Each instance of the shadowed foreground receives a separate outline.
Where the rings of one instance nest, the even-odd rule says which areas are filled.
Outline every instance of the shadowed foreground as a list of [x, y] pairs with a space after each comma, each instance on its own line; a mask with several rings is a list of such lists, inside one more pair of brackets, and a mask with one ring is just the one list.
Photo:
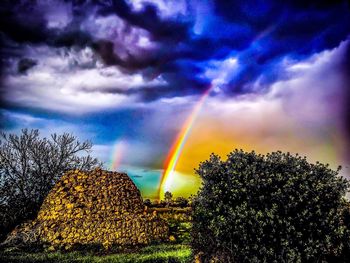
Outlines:
[[129, 262], [143, 262], [141, 263], [150, 262], [163, 262], [184, 263], [191, 262], [192, 258], [191, 248], [185, 245], [155, 245], [146, 247], [134, 253], [123, 253], [104, 255], [95, 255], [90, 252], [72, 252], [68, 253], [56, 252], [27, 252], [10, 250], [0, 251], [0, 262], [18, 263], [21, 262], [25, 263], [36, 262], [109, 262], [116, 262], [120, 263]]

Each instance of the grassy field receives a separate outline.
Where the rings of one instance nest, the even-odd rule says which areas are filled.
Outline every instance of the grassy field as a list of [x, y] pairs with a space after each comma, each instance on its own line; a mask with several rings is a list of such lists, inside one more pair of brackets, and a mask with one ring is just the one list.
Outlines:
[[90, 252], [69, 252], [65, 253], [61, 252], [25, 252], [8, 249], [4, 251], [0, 251], [0, 262], [14, 262], [18, 263], [21, 262], [25, 263], [36, 262], [58, 262], [62, 263], [75, 262], [116, 262], [120, 263], [129, 262], [156, 263], [160, 262], [183, 263], [191, 262], [192, 258], [191, 249], [186, 245], [175, 245], [163, 244], [161, 245], [155, 245], [146, 247], [132, 253], [123, 253], [103, 255], [97, 255]]

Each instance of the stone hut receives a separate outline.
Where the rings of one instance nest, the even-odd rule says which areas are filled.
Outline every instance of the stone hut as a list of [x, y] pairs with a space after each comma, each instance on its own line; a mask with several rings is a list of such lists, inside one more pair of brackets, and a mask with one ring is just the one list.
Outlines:
[[[40, 242], [48, 243], [53, 248], [63, 248], [68, 249], [75, 245], [101, 244], [106, 248], [113, 246], [130, 246], [150, 243], [156, 241], [166, 240], [168, 236], [168, 225], [154, 214], [149, 214], [145, 209], [140, 192], [133, 182], [126, 174], [97, 169], [90, 172], [85, 172], [77, 170], [67, 172], [56, 184], [44, 201], [36, 219], [30, 224], [30, 228]], [[27, 226], [21, 229], [28, 229], [28, 224]]]

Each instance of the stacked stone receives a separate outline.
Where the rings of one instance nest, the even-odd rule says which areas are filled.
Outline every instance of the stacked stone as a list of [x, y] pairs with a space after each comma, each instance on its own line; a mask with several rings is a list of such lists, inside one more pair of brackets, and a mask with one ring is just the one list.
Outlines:
[[72, 171], [66, 173], [50, 192], [43, 204], [37, 218], [33, 223], [39, 234], [40, 240], [49, 243], [53, 247], [62, 247], [67, 249], [76, 244], [102, 244], [106, 249], [114, 245], [123, 246], [142, 244], [148, 244], [154, 241], [166, 240], [168, 236], [168, 228], [166, 223], [155, 215], [147, 213], [144, 206], [140, 192], [133, 182], [126, 174], [114, 172], [104, 171], [99, 169], [90, 172]]

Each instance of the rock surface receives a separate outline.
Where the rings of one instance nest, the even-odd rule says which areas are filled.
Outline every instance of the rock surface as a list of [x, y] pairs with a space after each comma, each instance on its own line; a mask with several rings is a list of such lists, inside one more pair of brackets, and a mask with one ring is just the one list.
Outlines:
[[63, 248], [68, 249], [75, 245], [102, 244], [106, 249], [114, 245], [125, 246], [143, 244], [148, 244], [154, 241], [166, 240], [168, 236], [168, 225], [154, 213], [149, 214], [144, 207], [140, 191], [126, 174], [97, 169], [90, 172], [84, 172], [76, 170], [67, 172], [56, 184], [44, 201], [36, 219], [31, 224], [26, 224], [20, 228], [15, 230], [15, 234], [10, 235], [10, 239], [26, 237], [27, 242], [34, 238], [36, 242], [48, 243], [53, 248]]

